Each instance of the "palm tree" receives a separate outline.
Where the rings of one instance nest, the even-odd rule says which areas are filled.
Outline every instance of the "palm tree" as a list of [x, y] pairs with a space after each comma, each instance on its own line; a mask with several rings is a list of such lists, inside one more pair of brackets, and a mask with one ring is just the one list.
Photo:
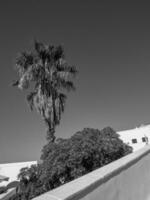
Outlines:
[[61, 45], [59, 46], [45, 45], [42, 43], [35, 41], [33, 50], [29, 52], [27, 51], [20, 53], [16, 60], [16, 68], [19, 77], [18, 80], [13, 83], [13, 86], [17, 86], [20, 89], [28, 89], [29, 91], [27, 96], [27, 100], [32, 111], [34, 107], [38, 111], [43, 119], [46, 125], [47, 129], [47, 139], [50, 143], [55, 141], [55, 130], [56, 126], [60, 124], [61, 116], [64, 109], [65, 102], [67, 97], [66, 95], [66, 91], [70, 91], [75, 89], [74, 82], [73, 84], [72, 78], [76, 75], [77, 71], [75, 67], [68, 64], [65, 60], [64, 51]]

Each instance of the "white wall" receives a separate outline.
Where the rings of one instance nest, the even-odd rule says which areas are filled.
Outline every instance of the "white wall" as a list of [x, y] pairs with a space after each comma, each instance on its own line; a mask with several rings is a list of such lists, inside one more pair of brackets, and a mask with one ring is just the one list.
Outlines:
[[[128, 130], [117, 132], [120, 136], [121, 139], [126, 143], [133, 147], [134, 152], [135, 151], [145, 146], [146, 144], [146, 143], [142, 141], [142, 137], [147, 137], [150, 144], [150, 125], [144, 125], [146, 126], [142, 126], [134, 129]], [[132, 143], [132, 139], [137, 139], [137, 143]]]
[[20, 169], [25, 167], [29, 167], [34, 164], [37, 164], [37, 161], [31, 161], [29, 162], [22, 162], [14, 163], [0, 164], [0, 175], [6, 176], [10, 178], [9, 179], [8, 181], [4, 181], [0, 183], [0, 186], [7, 185], [9, 182], [17, 180], [17, 176], [20, 171]]

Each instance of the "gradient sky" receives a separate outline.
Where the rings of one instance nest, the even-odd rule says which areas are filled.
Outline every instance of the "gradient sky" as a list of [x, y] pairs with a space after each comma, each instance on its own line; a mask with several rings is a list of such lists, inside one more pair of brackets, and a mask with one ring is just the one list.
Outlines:
[[65, 0], [61, 1], [43, 0], [12, 0], [14, 1], [1, 0], [0, 3], [0, 163], [38, 160], [42, 147], [46, 142], [45, 135], [46, 137], [45, 127], [39, 115], [35, 112], [30, 112], [25, 99], [25, 93], [15, 88], [11, 87], [11, 82], [17, 77], [14, 68], [17, 53], [26, 49], [30, 49], [35, 38], [47, 44], [63, 44], [66, 52], [66, 58], [69, 63], [77, 66], [79, 73], [75, 81], [77, 89], [76, 92], [70, 93], [67, 100], [65, 112], [62, 117], [61, 124], [56, 130], [56, 137], [69, 137], [85, 127], [91, 127], [101, 129], [106, 126], [110, 126], [116, 130], [130, 129], [140, 124], [150, 122], [150, 11], [150, 5], [142, 3], [119, 3], [113, 1]]

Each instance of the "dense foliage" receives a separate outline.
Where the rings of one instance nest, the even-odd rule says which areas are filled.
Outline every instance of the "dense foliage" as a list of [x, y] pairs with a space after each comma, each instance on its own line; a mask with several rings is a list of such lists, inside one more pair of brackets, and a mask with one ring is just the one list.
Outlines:
[[13, 83], [13, 85], [18, 87], [18, 88], [23, 90], [27, 88], [29, 92], [27, 96], [27, 100], [32, 111], [34, 107], [38, 111], [43, 119], [46, 125], [47, 129], [47, 139], [53, 143], [55, 139], [55, 127], [60, 123], [62, 112], [64, 111], [64, 107], [67, 97], [65, 92], [75, 89], [74, 83], [72, 82], [72, 78], [76, 75], [77, 71], [75, 67], [70, 65], [66, 62], [63, 48], [61, 46], [45, 45], [42, 43], [35, 41], [33, 50], [29, 52], [30, 51], [24, 51], [17, 57], [16, 62], [16, 67], [18, 74], [18, 80]]
[[18, 199], [30, 199], [40, 194], [57, 187], [61, 185], [77, 178], [92, 171], [124, 156], [132, 152], [132, 148], [129, 146], [123, 143], [123, 141], [119, 139], [119, 137], [113, 129], [108, 127], [100, 131], [95, 129], [86, 128], [79, 132], [78, 132], [68, 139], [57, 139], [55, 143], [48, 144], [43, 147], [41, 158], [43, 162], [41, 164], [30, 168], [26, 168], [22, 169], [19, 175], [20, 181], [20, 186], [18, 190]]
[[18, 186], [19, 185], [19, 181], [14, 181], [10, 182], [7, 186], [7, 189], [14, 188]]
[[7, 187], [5, 186], [1, 186], [0, 189], [0, 194], [2, 194], [6, 192], [7, 192]]
[[13, 181], [11, 182], [5, 186], [1, 186], [0, 189], [0, 194], [6, 193], [9, 189], [13, 188], [17, 188], [15, 187], [19, 186], [20, 182], [19, 184], [19, 181]]

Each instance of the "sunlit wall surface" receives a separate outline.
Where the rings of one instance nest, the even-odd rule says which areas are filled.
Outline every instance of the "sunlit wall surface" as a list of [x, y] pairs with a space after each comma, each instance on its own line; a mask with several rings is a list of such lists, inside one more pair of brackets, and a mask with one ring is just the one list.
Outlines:
[[20, 171], [20, 169], [25, 167], [29, 167], [34, 164], [37, 164], [37, 161], [31, 161], [29, 162], [22, 162], [14, 163], [0, 164], [0, 175], [2, 175], [10, 178], [8, 179], [10, 180], [6, 181], [0, 182], [0, 186], [6, 185], [11, 182], [14, 181], [18, 180], [17, 179], [17, 176]]
[[121, 139], [127, 144], [128, 144], [133, 147], [133, 151], [135, 151], [141, 148], [150, 143], [150, 125], [142, 125], [133, 129], [127, 130], [126, 130], [118, 132], [118, 135], [119, 133]]

